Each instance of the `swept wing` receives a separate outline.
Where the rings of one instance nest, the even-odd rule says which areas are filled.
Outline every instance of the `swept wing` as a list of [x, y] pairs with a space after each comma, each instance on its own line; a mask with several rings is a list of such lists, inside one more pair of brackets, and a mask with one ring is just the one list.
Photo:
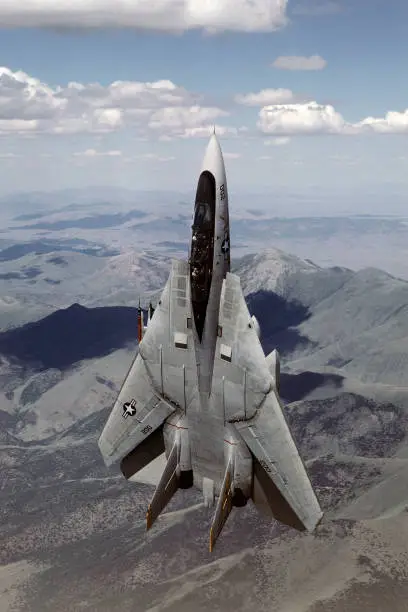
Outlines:
[[276, 382], [270, 371], [270, 365], [265, 356], [245, 302], [238, 276], [228, 273], [224, 282], [221, 297], [218, 335], [214, 368], [214, 401], [221, 401], [224, 408], [225, 421], [231, 423], [252, 454], [254, 463], [252, 497], [255, 504], [281, 522], [301, 530], [313, 530], [321, 519], [322, 513], [306, 470], [288, 426], [276, 387]]

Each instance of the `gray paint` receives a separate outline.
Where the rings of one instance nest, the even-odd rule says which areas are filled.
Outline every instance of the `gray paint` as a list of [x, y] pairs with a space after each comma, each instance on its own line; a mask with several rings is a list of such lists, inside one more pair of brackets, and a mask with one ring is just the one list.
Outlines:
[[[148, 436], [153, 436], [156, 450], [163, 443], [168, 461], [147, 512], [147, 528], [151, 526], [181, 484], [181, 474], [192, 473], [194, 486], [202, 490], [206, 506], [218, 499], [210, 534], [211, 551], [233, 505], [244, 505], [250, 497], [260, 510], [295, 528], [313, 530], [322, 517], [322, 512], [284, 416], [278, 395], [279, 379], [279, 356], [276, 351], [266, 358], [259, 339], [260, 333], [257, 321], [251, 318], [243, 294], [239, 277], [230, 273], [228, 196], [224, 164], [220, 146], [214, 133], [208, 145], [201, 172], [209, 171], [215, 179], [216, 192], [212, 275], [202, 335], [197, 333], [192, 309], [190, 264], [184, 261], [173, 261], [170, 275], [154, 313], [145, 330], [138, 354], [130, 369], [99, 441], [100, 450], [107, 464], [128, 460], [129, 465], [144, 465]], [[124, 404], [133, 401], [137, 414], [124, 418]], [[139, 449], [143, 456], [138, 462], [135, 458]]]

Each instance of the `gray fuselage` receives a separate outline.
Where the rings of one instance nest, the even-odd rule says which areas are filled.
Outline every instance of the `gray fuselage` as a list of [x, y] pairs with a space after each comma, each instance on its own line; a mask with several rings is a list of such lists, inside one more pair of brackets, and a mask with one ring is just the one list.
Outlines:
[[230, 244], [228, 194], [223, 156], [215, 134], [210, 140], [204, 159], [197, 187], [192, 230], [192, 239], [189, 259], [194, 340], [197, 367], [198, 389], [197, 401], [190, 405], [187, 414], [194, 484], [204, 490], [204, 494], [210, 504], [213, 499], [213, 493], [218, 493], [225, 470], [224, 443], [225, 434], [223, 406], [210, 402], [215, 350], [218, 330], [219, 308], [223, 281], [230, 269]]

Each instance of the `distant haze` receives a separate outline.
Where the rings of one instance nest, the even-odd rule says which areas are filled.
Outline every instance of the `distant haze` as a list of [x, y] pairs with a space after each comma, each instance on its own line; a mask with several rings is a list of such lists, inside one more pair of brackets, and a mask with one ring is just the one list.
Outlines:
[[[275, 247], [323, 265], [345, 266], [354, 269], [371, 266], [408, 279], [408, 216], [405, 197], [383, 191], [349, 193], [344, 188], [335, 194], [317, 188], [303, 194], [294, 186], [289, 189], [274, 189], [269, 192], [247, 192], [230, 188], [231, 247], [232, 262], [243, 255]], [[57, 191], [20, 193], [0, 198], [0, 220], [4, 229], [0, 234], [0, 260], [9, 261], [23, 254], [36, 254], [78, 250], [84, 254], [110, 256], [122, 254], [122, 260], [137, 258], [144, 253], [148, 258], [155, 254], [168, 262], [172, 257], [186, 257], [190, 241], [194, 191], [150, 191], [95, 187], [83, 190], [73, 188]], [[44, 294], [49, 290], [38, 275], [37, 284], [13, 282], [27, 277], [25, 269], [44, 264], [34, 258], [3, 265], [4, 294], [13, 295], [16, 290], [30, 293], [42, 290]], [[91, 259], [78, 271], [81, 276], [86, 270], [104, 265], [104, 261], [95, 262]], [[52, 281], [64, 279], [51, 274], [44, 276]], [[88, 293], [86, 283], [81, 292]], [[73, 299], [77, 289], [71, 289]]]

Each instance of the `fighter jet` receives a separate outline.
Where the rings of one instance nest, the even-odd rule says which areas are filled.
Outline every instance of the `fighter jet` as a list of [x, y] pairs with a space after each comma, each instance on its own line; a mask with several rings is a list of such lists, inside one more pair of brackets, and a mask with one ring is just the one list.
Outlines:
[[191, 245], [188, 261], [173, 260], [170, 275], [155, 310], [150, 305], [147, 326], [143, 322], [140, 308], [138, 322], [139, 350], [131, 366], [99, 440], [99, 447], [107, 466], [117, 463], [127, 480], [164, 452], [167, 462], [147, 511], [147, 530], [151, 527], [177, 490], [194, 486], [202, 490], [205, 506], [211, 506], [217, 501], [210, 532], [209, 547], [211, 551], [233, 507], [245, 506], [248, 500], [273, 519], [299, 530], [313, 531], [322, 518], [322, 512], [287, 423], [279, 396], [280, 361], [276, 349], [265, 358], [260, 339], [260, 327], [256, 318], [249, 313], [238, 276], [230, 272], [230, 237], [227, 183], [223, 158], [217, 137], [213, 133], [208, 144], [197, 186], [194, 209]]

